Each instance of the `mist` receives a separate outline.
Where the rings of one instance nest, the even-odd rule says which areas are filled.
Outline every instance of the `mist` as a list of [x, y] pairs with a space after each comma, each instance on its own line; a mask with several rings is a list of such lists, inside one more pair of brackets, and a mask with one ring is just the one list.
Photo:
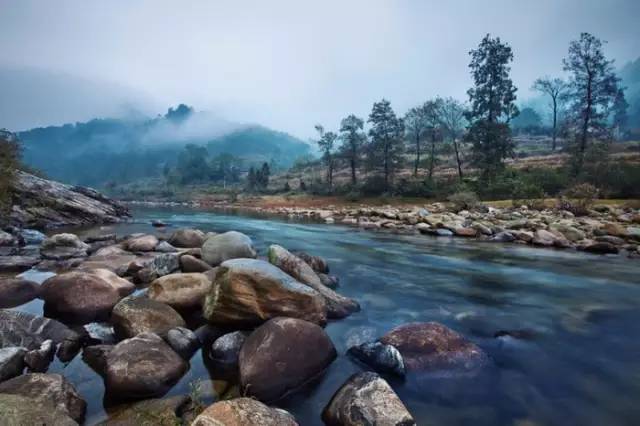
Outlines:
[[[400, 1], [368, 1], [307, 3], [293, 1], [228, 3], [191, 1], [187, 4], [159, 1], [89, 3], [80, 1], [45, 2], [0, 0], [0, 69], [19, 70], [20, 80], [0, 72], [0, 125], [16, 131], [36, 126], [85, 120], [91, 117], [117, 116], [132, 110], [151, 117], [164, 112], [169, 106], [185, 103], [219, 118], [221, 122], [259, 123], [306, 139], [313, 135], [313, 125], [319, 122], [334, 130], [343, 116], [353, 113], [366, 117], [374, 101], [386, 96], [399, 113], [435, 95], [463, 98], [471, 83], [468, 70], [468, 53], [488, 31], [510, 43], [515, 53], [512, 74], [521, 102], [534, 95], [528, 90], [536, 76], [562, 74], [562, 61], [570, 41], [586, 30], [607, 41], [606, 51], [619, 67], [638, 56], [640, 3], [633, 0], [596, 1], [592, 0], [543, 1], [526, 3], [501, 0], [482, 2], [467, 0], [444, 2]], [[64, 75], [70, 83], [58, 91], [47, 75]]]

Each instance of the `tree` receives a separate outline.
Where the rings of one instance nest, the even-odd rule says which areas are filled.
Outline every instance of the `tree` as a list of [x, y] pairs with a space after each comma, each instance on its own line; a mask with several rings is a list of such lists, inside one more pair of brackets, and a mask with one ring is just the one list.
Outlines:
[[20, 146], [18, 141], [14, 134], [4, 129], [0, 129], [0, 213], [2, 213], [2, 217], [0, 217], [0, 225], [5, 217], [7, 210], [11, 208], [13, 184], [15, 179], [16, 170], [20, 167]]
[[366, 136], [363, 132], [364, 123], [362, 119], [352, 114], [342, 120], [340, 128], [340, 139], [342, 140], [341, 155], [348, 161], [351, 173], [351, 182], [354, 186], [357, 182], [356, 172], [361, 155], [362, 147], [366, 141]]
[[460, 180], [463, 178], [461, 152], [458, 140], [462, 135], [465, 124], [464, 114], [465, 116], [465, 109], [462, 103], [452, 98], [446, 98], [441, 102], [439, 113], [439, 117], [444, 131], [451, 141], [453, 145], [457, 163], [458, 173]]
[[257, 176], [256, 171], [253, 166], [251, 166], [248, 173], [247, 180], [247, 186], [250, 191], [256, 189], [257, 185]]
[[532, 89], [549, 96], [551, 98], [552, 116], [552, 150], [555, 151], [556, 147], [556, 142], [558, 130], [558, 111], [560, 103], [567, 90], [567, 85], [562, 79], [558, 78], [542, 77], [544, 78], [538, 78], [534, 83]]
[[620, 138], [626, 128], [628, 124], [628, 117], [627, 112], [629, 105], [625, 97], [624, 90], [620, 89], [617, 94], [612, 107], [612, 124], [614, 132], [617, 138]]
[[322, 153], [322, 159], [327, 168], [327, 182], [331, 191], [333, 184], [333, 173], [335, 164], [334, 149], [335, 142], [338, 137], [336, 133], [332, 132], [325, 132], [324, 127], [318, 124], [315, 128], [319, 134], [320, 138], [317, 143]]
[[511, 122], [511, 126], [515, 129], [526, 132], [533, 133], [539, 132], [542, 126], [542, 119], [540, 115], [537, 111], [530, 107], [524, 107], [519, 113]]
[[401, 167], [402, 163], [404, 150], [403, 141], [404, 128], [403, 121], [397, 117], [388, 100], [383, 99], [379, 102], [374, 103], [372, 110], [369, 116], [368, 121], [372, 126], [368, 133], [371, 138], [369, 145], [369, 160], [371, 165], [377, 169], [382, 169], [384, 180], [385, 190], [388, 190], [396, 169]]
[[471, 61], [469, 65], [474, 83], [474, 87], [468, 90], [470, 102], [470, 109], [466, 115], [470, 123], [468, 137], [473, 145], [473, 163], [480, 168], [485, 177], [491, 177], [504, 167], [504, 159], [513, 155], [514, 146], [508, 124], [512, 118], [516, 116], [518, 112], [514, 102], [516, 98], [516, 89], [509, 76], [510, 68], [509, 64], [513, 59], [512, 49], [508, 44], [502, 43], [499, 37], [492, 38], [488, 33], [483, 39], [477, 49], [470, 51]]
[[406, 136], [413, 152], [415, 156], [414, 165], [414, 176], [417, 176], [420, 162], [421, 152], [421, 143], [425, 135], [427, 128], [427, 120], [424, 105], [411, 108], [405, 115], [404, 120]]
[[187, 144], [179, 155], [176, 167], [175, 168], [179, 183], [184, 184], [207, 181], [210, 178], [211, 170], [207, 162], [208, 152], [206, 148], [204, 147], [192, 144]]
[[261, 167], [256, 173], [256, 182], [259, 188], [259, 189], [263, 190], [267, 189], [269, 183], [270, 173], [270, 167], [268, 162], [264, 162]]
[[426, 102], [423, 107], [425, 120], [426, 120], [426, 132], [429, 136], [431, 144], [428, 180], [432, 180], [436, 161], [436, 142], [442, 138], [442, 131], [440, 117], [440, 111], [443, 101], [440, 97]]
[[568, 56], [563, 61], [565, 70], [571, 74], [568, 89], [572, 122], [574, 126], [576, 136], [574, 158], [574, 172], [577, 176], [582, 170], [585, 156], [590, 139], [602, 139], [608, 136], [609, 130], [608, 118], [613, 106], [620, 91], [619, 84], [619, 79], [615, 74], [612, 60], [607, 60], [603, 51], [603, 42], [589, 33], [582, 33], [579, 40], [572, 41], [569, 46]]

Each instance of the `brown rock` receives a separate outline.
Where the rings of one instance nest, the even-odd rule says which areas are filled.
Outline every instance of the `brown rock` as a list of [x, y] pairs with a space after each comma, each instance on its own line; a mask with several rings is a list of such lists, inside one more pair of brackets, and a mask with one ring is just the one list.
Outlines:
[[114, 326], [114, 330], [117, 336], [121, 338], [126, 338], [135, 336], [142, 333], [154, 333], [163, 336], [171, 329], [177, 327], [185, 327], [185, 323], [181, 315], [168, 305], [145, 297], [135, 297], [131, 296], [121, 300], [113, 309], [111, 317], [111, 322]]
[[238, 398], [230, 400], [217, 402], [205, 409], [195, 420], [191, 426], [297, 426], [298, 424], [292, 415], [281, 409], [271, 408], [260, 402], [250, 398]]
[[180, 264], [182, 272], [188, 273], [193, 272], [205, 272], [213, 268], [205, 262], [191, 255], [185, 254], [180, 257]]
[[153, 251], [159, 242], [158, 238], [152, 235], [143, 235], [141, 236], [133, 237], [126, 241], [126, 247], [129, 251], [136, 252], [146, 252]]
[[198, 248], [202, 246], [205, 240], [205, 235], [202, 231], [195, 229], [177, 229], [172, 235], [169, 240], [170, 244], [176, 247], [185, 248]]
[[0, 278], [0, 308], [10, 308], [24, 304], [38, 297], [40, 292], [40, 287], [37, 283], [18, 278]]
[[212, 283], [207, 276], [201, 273], [176, 273], [163, 276], [153, 281], [150, 286], [147, 294], [150, 299], [167, 304], [177, 309], [182, 309], [201, 308], [206, 295], [210, 291]]

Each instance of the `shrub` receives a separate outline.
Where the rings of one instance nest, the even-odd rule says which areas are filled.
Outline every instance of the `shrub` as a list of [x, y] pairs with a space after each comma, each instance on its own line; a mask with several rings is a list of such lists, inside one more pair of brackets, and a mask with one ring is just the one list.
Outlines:
[[519, 181], [517, 181], [514, 187], [512, 195], [512, 203], [514, 207], [518, 207], [524, 205], [531, 209], [541, 210], [545, 208], [545, 194], [542, 188], [538, 185], [534, 183]]
[[448, 197], [448, 201], [452, 203], [452, 206], [456, 212], [463, 210], [471, 210], [479, 208], [481, 204], [478, 197], [476, 193], [469, 191], [462, 192], [458, 192]]
[[582, 183], [573, 186], [565, 191], [562, 195], [558, 203], [558, 208], [562, 210], [567, 210], [577, 216], [587, 215], [599, 193], [598, 189], [593, 185], [586, 183]]

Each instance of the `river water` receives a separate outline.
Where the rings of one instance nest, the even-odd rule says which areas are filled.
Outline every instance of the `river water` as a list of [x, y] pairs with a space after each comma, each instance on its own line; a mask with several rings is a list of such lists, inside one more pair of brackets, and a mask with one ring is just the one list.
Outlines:
[[[321, 425], [320, 413], [334, 392], [351, 374], [364, 369], [344, 355], [350, 344], [364, 337], [377, 338], [395, 326], [411, 321], [438, 321], [463, 334], [486, 351], [492, 359], [491, 373], [476, 379], [438, 379], [417, 383], [389, 380], [419, 425], [640, 425], [640, 261], [622, 258], [481, 242], [450, 238], [363, 231], [356, 228], [279, 219], [176, 209], [146, 209], [135, 211], [135, 222], [102, 227], [104, 233], [159, 232], [149, 225], [154, 218], [169, 223], [166, 234], [178, 227], [193, 227], [208, 231], [237, 230], [251, 236], [261, 256], [270, 244], [277, 243], [291, 250], [302, 250], [328, 259], [332, 273], [340, 278], [339, 292], [358, 300], [363, 310], [343, 320], [330, 322], [326, 328], [340, 355], [319, 382], [279, 404], [294, 414], [301, 425]], [[88, 402], [87, 425], [104, 419], [102, 380], [78, 357], [65, 366], [56, 360], [49, 371], [64, 373]], [[187, 394], [197, 380], [217, 379], [204, 365], [201, 351], [192, 357], [190, 370], [167, 395]], [[34, 301], [18, 308], [41, 314], [42, 302]], [[510, 330], [518, 338], [503, 335]], [[205, 402], [212, 402], [205, 391]]]

